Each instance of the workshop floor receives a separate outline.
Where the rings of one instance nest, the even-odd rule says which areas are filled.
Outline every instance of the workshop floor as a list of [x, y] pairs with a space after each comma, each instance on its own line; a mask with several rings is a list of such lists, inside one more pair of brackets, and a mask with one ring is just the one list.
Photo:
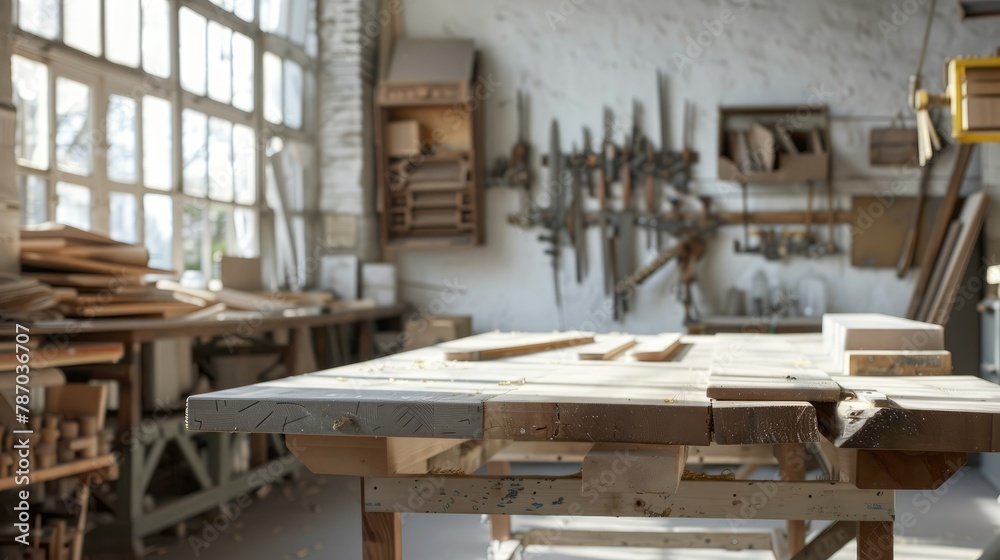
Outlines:
[[[263, 495], [239, 502], [248, 507], [230, 510], [231, 522], [216, 512], [190, 523], [186, 538], [164, 537], [147, 540], [150, 559], [175, 560], [206, 557], [215, 560], [292, 560], [310, 558], [342, 560], [360, 559], [359, 484], [355, 478], [305, 475], [298, 480]], [[976, 469], [965, 469], [947, 485], [936, 491], [897, 493], [896, 559], [975, 560], [1000, 531], [1000, 507], [996, 491]], [[477, 515], [403, 514], [404, 560], [486, 560], [490, 529]], [[534, 560], [608, 559], [652, 560], [685, 559], [772, 559], [770, 552], [737, 553], [705, 550], [597, 549], [531, 547], [524, 558]], [[726, 520], [589, 518], [573, 520], [568, 526], [565, 518], [515, 518], [514, 531], [529, 525], [634, 530], [669, 527], [726, 530], [729, 526]], [[833, 558], [840, 560], [856, 559], [853, 542]], [[748, 529], [778, 526], [774, 522], [758, 521], [747, 524]], [[811, 531], [819, 530], [824, 524], [813, 523]], [[212, 520], [220, 530], [206, 529]]]

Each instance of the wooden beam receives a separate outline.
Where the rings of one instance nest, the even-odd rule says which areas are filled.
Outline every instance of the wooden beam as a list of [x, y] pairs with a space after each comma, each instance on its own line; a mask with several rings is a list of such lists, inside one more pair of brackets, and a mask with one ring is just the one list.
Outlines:
[[595, 339], [592, 333], [569, 332], [565, 333], [530, 333], [508, 332], [491, 332], [444, 343], [436, 347], [444, 352], [445, 360], [472, 361], [491, 360], [593, 343]]
[[906, 314], [906, 318], [915, 318], [920, 305], [925, 296], [925, 290], [955, 209], [957, 201], [972, 152], [975, 144], [959, 144], [958, 153], [946, 193], [941, 203], [925, 249], [922, 256], [921, 265]]
[[839, 551], [849, 542], [857, 537], [858, 531], [858, 522], [838, 521], [827, 527], [817, 535], [799, 552], [790, 560], [827, 560]]
[[815, 408], [807, 402], [759, 401], [714, 401], [712, 405], [713, 427], [713, 441], [720, 445], [743, 444], [772, 444], [814, 442], [820, 439]]
[[[805, 446], [801, 444], [784, 444], [775, 446], [775, 455], [778, 460], [782, 481], [805, 481], [807, 457]], [[790, 518], [787, 522], [787, 537], [789, 553], [795, 555], [805, 547], [806, 525], [804, 520]]]
[[891, 521], [893, 517], [893, 493], [858, 489], [851, 484], [823, 481], [800, 482], [684, 480], [673, 495], [601, 492], [576, 477], [547, 478], [541, 477], [399, 477], [366, 479], [366, 510], [373, 512], [402, 511], [436, 513], [602, 516], [746, 519], [799, 519]]
[[[489, 516], [490, 524], [490, 535], [491, 541], [503, 541], [510, 540], [512, 535], [511, 517], [508, 515], [494, 514]], [[491, 462], [487, 464], [487, 474], [497, 476], [509, 476], [511, 472], [510, 463], [504, 462]]]
[[[402, 560], [402, 543], [401, 518], [399, 512], [372, 512], [366, 510], [362, 511], [362, 536], [363, 560]], [[361, 479], [362, 493], [362, 503], [367, 499], [364, 479]]]
[[853, 481], [858, 488], [884, 490], [913, 490], [936, 489], [967, 464], [967, 454], [952, 452], [915, 452], [860, 449], [853, 454], [854, 464], [848, 467], [853, 473]]
[[596, 441], [674, 445], [706, 445], [710, 443], [711, 404], [707, 399], [702, 402], [681, 402], [647, 401], [643, 399], [602, 402], [598, 399], [527, 395], [520, 397], [513, 393], [486, 400], [483, 405], [483, 434], [488, 439], [564, 441]]
[[286, 444], [290, 451], [312, 472], [319, 474], [359, 476], [387, 476], [395, 474], [426, 474], [430, 472], [429, 461], [432, 457], [461, 445], [465, 441], [452, 439], [364, 437], [342, 436], [299, 435], [287, 434]]
[[653, 493], [672, 494], [677, 490], [684, 472], [685, 451], [683, 446], [662, 446], [597, 443], [584, 458], [582, 469], [582, 476], [585, 483], [602, 492], [635, 493]]
[[533, 529], [518, 536], [523, 546], [577, 546], [661, 548], [684, 548], [717, 549], [734, 551], [745, 550], [768, 550], [771, 546], [771, 532], [709, 531], [675, 531], [671, 530], [656, 532], [614, 531], [584, 531]]
[[906, 376], [935, 375], [952, 375], [951, 353], [943, 350], [919, 351], [870, 351], [850, 351], [845, 353], [845, 374], [853, 376]]
[[581, 360], [609, 360], [614, 358], [636, 344], [636, 337], [629, 335], [602, 335], [597, 337], [597, 341], [577, 348], [577, 358]]
[[893, 560], [893, 549], [893, 525], [891, 521], [867, 522], [859, 522], [857, 556], [858, 560]]

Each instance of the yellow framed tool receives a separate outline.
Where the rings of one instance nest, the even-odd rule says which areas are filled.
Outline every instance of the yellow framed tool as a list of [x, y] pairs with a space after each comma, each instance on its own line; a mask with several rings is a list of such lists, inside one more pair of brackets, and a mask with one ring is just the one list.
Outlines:
[[[950, 102], [952, 117], [952, 137], [959, 142], [968, 143], [1000, 142], [1000, 57], [965, 57], [950, 59], [947, 64], [947, 97]], [[970, 73], [986, 74], [989, 79], [978, 84], [990, 86], [980, 90], [984, 95], [971, 95], [969, 78]], [[976, 118], [975, 112], [970, 112], [970, 102], [976, 104], [981, 110], [986, 109], [991, 116], [989, 123], [985, 126], [976, 122], [970, 122], [970, 117]]]

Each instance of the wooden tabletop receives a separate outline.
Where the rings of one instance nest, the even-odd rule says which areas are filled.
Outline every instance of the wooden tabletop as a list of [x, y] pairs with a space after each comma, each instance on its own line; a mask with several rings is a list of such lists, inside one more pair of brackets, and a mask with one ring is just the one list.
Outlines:
[[[490, 333], [453, 343], [407, 352], [368, 362], [260, 384], [189, 397], [187, 412], [189, 430], [211, 431], [439, 438], [644, 443], [679, 445], [800, 443], [819, 440], [824, 434], [841, 447], [947, 451], [1000, 451], [1000, 387], [971, 376], [887, 378], [842, 376], [833, 370], [820, 335], [730, 335], [682, 337], [680, 346], [667, 361], [641, 362], [622, 353], [609, 360], [582, 360], [577, 346], [482, 361], [445, 360], [478, 344], [488, 349], [502, 334]], [[652, 337], [638, 336], [640, 345]]]
[[[326, 310], [316, 307], [278, 311], [229, 311], [221, 313], [217, 317], [202, 319], [187, 319], [183, 317], [172, 319], [80, 319], [39, 322], [27, 325], [32, 335], [46, 335], [69, 334], [83, 338], [93, 335], [104, 341], [147, 342], [160, 339], [216, 335], [230, 333], [238, 333], [240, 329], [265, 331], [297, 327], [311, 327], [350, 323], [399, 316], [405, 312], [407, 306], [401, 304], [392, 306], [361, 307]], [[16, 333], [13, 324], [0, 324], [0, 337], [13, 337]]]

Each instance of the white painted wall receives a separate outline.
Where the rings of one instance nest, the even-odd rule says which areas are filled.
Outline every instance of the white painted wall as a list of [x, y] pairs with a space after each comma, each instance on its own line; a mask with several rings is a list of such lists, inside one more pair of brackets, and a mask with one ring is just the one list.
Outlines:
[[[633, 97], [644, 103], [649, 137], [659, 138], [655, 77], [658, 68], [671, 76], [675, 148], [680, 144], [682, 104], [685, 98], [697, 102], [696, 148], [703, 158], [696, 170], [695, 192], [724, 195], [722, 205], [738, 210], [740, 200], [736, 186], [715, 181], [717, 131], [716, 110], [719, 105], [810, 103], [820, 96], [832, 107], [837, 205], [849, 209], [849, 194], [896, 190], [897, 194], [915, 193], [916, 172], [868, 167], [868, 129], [886, 125], [895, 114], [910, 115], [905, 102], [908, 77], [914, 70], [927, 10], [926, 1], [704, 0], [404, 0], [403, 9], [404, 34], [417, 37], [475, 37], [485, 74], [500, 84], [486, 102], [487, 162], [508, 152], [515, 136], [515, 91], [526, 89], [532, 98], [532, 143], [546, 150], [550, 118], [559, 119], [565, 151], [579, 141], [584, 124], [600, 137], [602, 106], [611, 106], [627, 131]], [[487, 245], [474, 250], [409, 252], [399, 255], [404, 298], [435, 313], [473, 314], [475, 330], [504, 329], [545, 330], [558, 328], [549, 263], [535, 232], [521, 231], [507, 224], [506, 215], [519, 209], [519, 192], [494, 188], [487, 195]], [[798, 257], [782, 263], [765, 262], [761, 257], [732, 254], [732, 239], [740, 234], [739, 227], [720, 232], [701, 268], [701, 310], [721, 313], [727, 287], [749, 288], [753, 272], [762, 267], [774, 282], [794, 286], [803, 274], [820, 275], [829, 286], [829, 310], [903, 313], [913, 281], [897, 281], [893, 271], [852, 269], [846, 254], [814, 261]], [[635, 309], [622, 325], [610, 321], [600, 278], [600, 255], [595, 227], [590, 236], [590, 275], [583, 286], [574, 284], [572, 253], [567, 251], [561, 274], [565, 305], [565, 327], [641, 333], [678, 330], [683, 314], [673, 295], [677, 280], [673, 266], [651, 278], [638, 292]], [[1000, 19], [959, 22], [955, 2], [939, 2], [925, 67], [926, 84], [933, 91], [942, 89], [942, 64], [947, 55], [992, 53], [1000, 41]], [[805, 187], [751, 187], [751, 209], [805, 209]], [[933, 188], [941, 190], [952, 166], [948, 157], [937, 167]], [[967, 188], [978, 188], [979, 162], [972, 163]], [[849, 229], [839, 227], [837, 243], [849, 250]], [[650, 259], [639, 232], [640, 259]], [[688, 54], [696, 56], [679, 69], [677, 59]], [[699, 37], [707, 47], [686, 51]], [[717, 36], [706, 30], [706, 23], [720, 30]], [[456, 283], [465, 292], [454, 297]]]

